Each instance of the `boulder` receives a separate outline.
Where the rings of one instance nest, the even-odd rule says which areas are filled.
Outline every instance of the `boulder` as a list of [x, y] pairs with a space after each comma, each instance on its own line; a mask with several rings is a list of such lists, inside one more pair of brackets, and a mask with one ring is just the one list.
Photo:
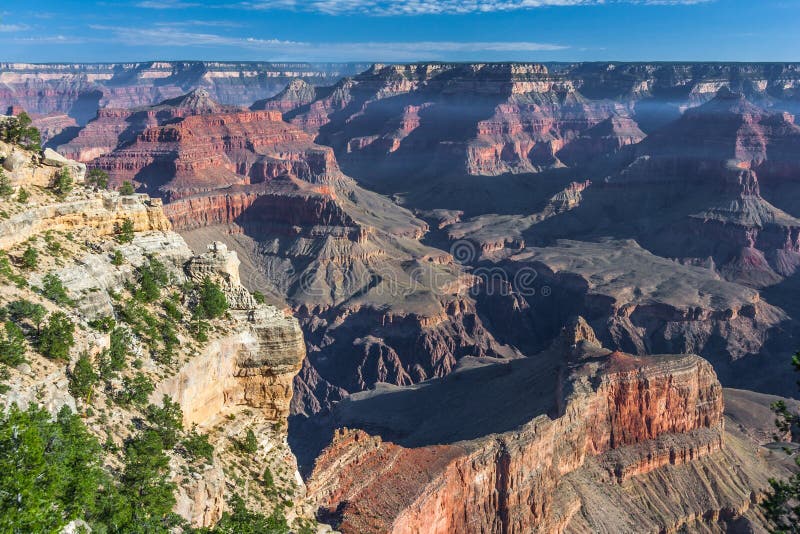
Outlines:
[[57, 152], [49, 148], [45, 148], [43, 156], [42, 163], [47, 166], [58, 167], [60, 168], [65, 167], [69, 168], [74, 181], [82, 184], [85, 180], [86, 170], [86, 165], [82, 163], [66, 158]]
[[20, 170], [26, 165], [30, 163], [30, 156], [24, 152], [19, 150], [11, 149], [10, 153], [5, 158], [3, 162], [3, 168], [10, 172], [14, 172]]

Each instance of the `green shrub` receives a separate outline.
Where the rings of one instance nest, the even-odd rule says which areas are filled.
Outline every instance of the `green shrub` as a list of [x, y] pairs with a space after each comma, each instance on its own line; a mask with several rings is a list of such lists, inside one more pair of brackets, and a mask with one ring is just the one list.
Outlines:
[[18, 192], [17, 198], [16, 201], [22, 204], [26, 204], [28, 202], [30, 195], [25, 188], [20, 188]]
[[127, 405], [132, 404], [138, 406], [143, 406], [147, 403], [149, 396], [155, 389], [151, 380], [141, 372], [137, 372], [132, 378], [125, 376], [122, 382], [122, 390], [117, 394], [116, 399], [120, 404]]
[[143, 265], [139, 268], [139, 288], [134, 291], [135, 296], [139, 301], [150, 303], [156, 301], [160, 296], [160, 289], [169, 283], [169, 275], [164, 265], [155, 258], [151, 258], [147, 264]]
[[30, 270], [35, 269], [38, 264], [38, 251], [33, 247], [29, 245], [22, 254], [21, 263], [23, 267]]
[[198, 302], [196, 312], [201, 319], [213, 319], [221, 316], [228, 310], [228, 304], [225, 296], [219, 285], [215, 283], [206, 275], [199, 289]]
[[8, 256], [5, 251], [0, 251], [0, 274], [12, 282], [18, 287], [25, 287], [27, 284], [25, 278], [19, 275], [15, 274]]
[[43, 355], [51, 359], [62, 360], [68, 359], [69, 352], [71, 348], [75, 344], [74, 337], [74, 325], [63, 312], [55, 312], [50, 315], [48, 322], [42, 328], [39, 336], [37, 349]]
[[115, 266], [121, 266], [124, 262], [124, 257], [122, 253], [119, 249], [115, 249], [112, 255], [111, 263]]
[[86, 177], [86, 183], [91, 186], [97, 189], [107, 189], [109, 180], [109, 176], [106, 172], [101, 169], [94, 168], [89, 170]]
[[259, 304], [264, 304], [266, 300], [264, 294], [259, 291], [255, 291], [252, 293], [252, 297], [253, 295], [255, 301]]
[[258, 448], [258, 443], [257, 438], [255, 434], [252, 429], [248, 428], [247, 432], [245, 436], [244, 440], [237, 440], [237, 445], [240, 451], [249, 454], [253, 454], [257, 452]]
[[174, 323], [170, 319], [166, 318], [162, 321], [160, 331], [163, 344], [163, 350], [159, 351], [156, 358], [159, 362], [165, 365], [172, 364], [173, 354], [176, 348], [180, 346], [180, 341], [178, 337]]
[[175, 321], [183, 321], [183, 314], [178, 305], [174, 300], [168, 299], [163, 302], [163, 308], [167, 316]]
[[119, 193], [122, 195], [127, 196], [135, 194], [135, 189], [130, 181], [123, 181], [119, 189]]
[[126, 217], [121, 224], [116, 224], [115, 227], [116, 238], [118, 242], [123, 244], [132, 242], [134, 235], [134, 225], [132, 220]]
[[181, 442], [183, 452], [185, 457], [189, 460], [195, 462], [201, 460], [205, 463], [210, 463], [213, 459], [214, 447], [208, 442], [208, 435], [198, 433], [194, 427]]
[[274, 478], [272, 473], [269, 467], [266, 467], [264, 472], [262, 476], [262, 481], [265, 487], [270, 490], [274, 489]]
[[72, 301], [68, 296], [66, 290], [60, 278], [53, 273], [49, 273], [42, 278], [42, 293], [45, 297], [62, 306], [71, 305]]
[[112, 370], [117, 371], [124, 369], [125, 361], [128, 353], [128, 349], [132, 343], [132, 339], [127, 329], [121, 327], [117, 327], [110, 333], [110, 342], [109, 353]]
[[45, 234], [45, 238], [47, 249], [52, 255], [57, 255], [61, 252], [62, 248], [61, 244], [55, 237], [52, 232], [48, 232]]
[[36, 329], [38, 333], [42, 322], [46, 315], [46, 309], [41, 304], [35, 303], [25, 299], [20, 299], [10, 302], [6, 307], [8, 314], [14, 321], [19, 322], [25, 320], [30, 320], [32, 324]]
[[9, 321], [5, 321], [4, 328], [0, 333], [0, 363], [12, 366], [16, 366], [26, 361], [25, 356], [26, 346], [25, 337], [22, 331], [17, 325]]
[[94, 385], [97, 382], [98, 376], [93, 367], [90, 357], [84, 352], [78, 359], [68, 375], [69, 383], [69, 389], [74, 397], [88, 400]]
[[104, 333], [108, 333], [112, 331], [116, 326], [116, 322], [114, 318], [110, 316], [104, 316], [92, 320], [88, 322], [89, 326], [99, 331]]
[[209, 338], [208, 335], [209, 324], [205, 321], [197, 319], [191, 323], [190, 327], [190, 331], [195, 340], [200, 343], [204, 343], [208, 341]]
[[13, 194], [14, 190], [13, 186], [11, 185], [11, 181], [2, 168], [0, 168], [0, 197], [7, 199]]
[[53, 186], [53, 190], [58, 196], [63, 197], [69, 194], [73, 188], [73, 180], [70, 171], [67, 167], [63, 167], [56, 177]]
[[150, 425], [150, 429], [154, 431], [158, 434], [165, 449], [172, 449], [178, 442], [179, 436], [183, 429], [183, 414], [179, 405], [168, 396], [164, 394], [161, 407], [152, 404], [148, 405], [145, 411], [145, 416], [147, 421]]

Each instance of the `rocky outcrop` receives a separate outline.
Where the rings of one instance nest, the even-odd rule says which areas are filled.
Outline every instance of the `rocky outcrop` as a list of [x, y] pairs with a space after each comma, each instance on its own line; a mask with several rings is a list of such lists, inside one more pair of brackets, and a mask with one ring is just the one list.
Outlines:
[[54, 183], [57, 176], [62, 172], [62, 168], [67, 168], [74, 183], [83, 183], [86, 175], [86, 166], [82, 163], [68, 159], [50, 149], [45, 149], [43, 154], [33, 153], [18, 146], [5, 143], [0, 140], [0, 161], [2, 161], [2, 169], [13, 186], [26, 186], [49, 187]]
[[[637, 357], [600, 348], [584, 322], [536, 359], [469, 368], [415, 390], [391, 389], [355, 395], [336, 412], [336, 425], [352, 428], [337, 431], [331, 444], [317, 460], [308, 485], [311, 496], [321, 505], [323, 517], [334, 519], [342, 532], [576, 532], [634, 528], [638, 531], [668, 531], [697, 521], [710, 530], [724, 530], [724, 522], [745, 516], [751, 505], [750, 484], [767, 485], [760, 469], [764, 462], [741, 445], [739, 439], [724, 432], [722, 390], [710, 365], [694, 355]], [[704, 500], [677, 493], [674, 498], [651, 507], [638, 505], [627, 509], [622, 495], [641, 492], [657, 479], [678, 487], [706, 487]], [[458, 410], [429, 422], [419, 418], [435, 398]], [[505, 401], [524, 390], [529, 392], [524, 410], [517, 405], [514, 412], [526, 412], [528, 420], [515, 419], [505, 410]], [[746, 461], [738, 471], [701, 467], [731, 465], [744, 457]]]
[[224, 243], [214, 242], [208, 246], [207, 252], [191, 258], [185, 265], [187, 279], [200, 284], [206, 277], [220, 284], [230, 308], [232, 334], [212, 341], [202, 354], [189, 362], [173, 377], [163, 382], [152, 398], [159, 399], [165, 393], [181, 404], [186, 425], [207, 425], [225, 413], [230, 407], [241, 405], [261, 409], [269, 421], [282, 422], [288, 417], [294, 377], [299, 371], [306, 352], [303, 337], [297, 320], [272, 306], [258, 304], [239, 279], [239, 260], [235, 251], [228, 251]]
[[160, 231], [171, 230], [171, 225], [164, 215], [159, 199], [151, 199], [146, 195], [121, 196], [117, 193], [103, 192], [86, 192], [81, 194], [82, 198], [75, 198], [30, 209], [0, 222], [0, 249], [6, 249], [24, 241], [34, 235], [41, 235], [48, 231], [68, 231], [78, 228], [91, 227], [100, 235], [108, 236], [116, 234], [120, 225], [127, 220], [132, 221], [135, 232]]
[[302, 79], [298, 78], [290, 81], [282, 91], [273, 97], [255, 102], [249, 108], [253, 110], [274, 110], [282, 112], [289, 111], [311, 103], [316, 97], [316, 90], [314, 86]]
[[264, 306], [248, 311], [233, 311], [232, 334], [211, 342], [200, 355], [191, 360], [172, 377], [162, 382], [152, 397], [158, 401], [166, 393], [182, 406], [185, 425], [197, 424], [206, 426], [213, 423], [237, 406], [245, 406], [262, 410], [266, 418], [274, 422], [284, 421], [288, 415], [292, 394], [292, 380], [299, 370], [305, 354], [302, 333], [296, 320], [273, 307]]

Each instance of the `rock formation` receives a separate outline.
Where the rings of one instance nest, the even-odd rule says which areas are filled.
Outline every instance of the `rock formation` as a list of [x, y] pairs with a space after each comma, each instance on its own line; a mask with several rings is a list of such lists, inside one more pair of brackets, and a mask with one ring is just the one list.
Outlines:
[[[84, 130], [107, 136], [98, 149], [93, 134], [81, 135], [62, 149], [79, 157], [92, 159], [91, 165], [107, 171], [115, 184], [127, 179], [167, 199], [176, 199], [237, 184], [257, 184], [286, 174], [311, 182], [327, 181], [340, 174], [330, 149], [314, 145], [307, 134], [282, 122], [280, 113], [273, 111], [246, 111], [222, 108], [201, 91], [195, 93], [190, 105], [184, 105], [189, 97], [166, 102], [142, 112], [143, 116], [154, 117], [152, 124], [142, 123], [140, 132], [127, 127], [128, 134], [121, 133], [127, 119], [104, 113]], [[77, 148], [87, 143], [90, 147], [87, 152]], [[125, 135], [133, 135], [127, 143]]]
[[210, 92], [217, 101], [234, 105], [250, 105], [255, 101], [276, 94], [292, 79], [302, 78], [315, 85], [329, 85], [341, 77], [359, 72], [368, 65], [339, 63], [335, 64], [233, 62], [148, 62], [142, 63], [94, 64], [52, 64], [42, 65], [18, 63], [0, 63], [0, 109], [14, 105], [36, 114], [44, 115], [56, 112], [66, 114], [84, 125], [102, 107], [127, 108], [152, 105], [165, 99], [177, 97], [194, 89], [201, 88]]
[[[332, 442], [317, 460], [308, 484], [310, 495], [343, 532], [578, 532], [634, 529], [639, 532], [675, 531], [679, 529], [725, 531], [727, 525], [762, 524], [750, 488], [766, 488], [765, 472], [781, 472], [777, 455], [771, 467], [736, 435], [726, 431], [723, 416], [723, 392], [710, 365], [694, 355], [637, 357], [600, 348], [586, 323], [579, 321], [544, 354], [505, 364], [480, 364], [457, 372], [445, 379], [410, 388], [385, 388], [352, 396], [334, 412], [336, 430]], [[663, 500], [648, 495], [647, 488], [665, 487], [680, 489]], [[694, 487], [704, 487], [702, 499], [695, 492]]]
[[224, 244], [214, 242], [205, 253], [191, 258], [186, 265], [186, 273], [189, 280], [201, 283], [206, 276], [220, 283], [231, 308], [233, 334], [212, 342], [201, 355], [193, 359], [173, 377], [163, 382], [153, 396], [156, 400], [166, 393], [182, 406], [185, 424], [207, 425], [217, 420], [233, 406], [246, 406], [263, 410], [269, 421], [283, 421], [289, 416], [289, 406], [292, 396], [292, 381], [299, 371], [306, 352], [302, 332], [296, 319], [271, 306], [257, 304], [250, 293], [239, 283], [239, 262], [235, 252], [227, 250]]

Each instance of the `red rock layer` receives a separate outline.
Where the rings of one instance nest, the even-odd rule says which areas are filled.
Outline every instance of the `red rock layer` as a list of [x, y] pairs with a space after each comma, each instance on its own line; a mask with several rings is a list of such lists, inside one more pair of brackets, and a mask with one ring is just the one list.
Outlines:
[[170, 199], [176, 199], [236, 184], [259, 183], [287, 175], [307, 181], [326, 181], [340, 174], [331, 149], [314, 145], [307, 134], [282, 122], [280, 113], [275, 111], [237, 111], [191, 115], [165, 125], [147, 128], [131, 143], [93, 161], [92, 165], [106, 170], [116, 184], [127, 179], [150, 189], [157, 189]]
[[299, 181], [283, 178], [267, 186], [235, 187], [218, 192], [191, 196], [171, 202], [165, 206], [164, 211], [177, 230], [188, 230], [214, 225], [245, 224], [259, 222], [265, 224], [272, 220], [273, 225], [272, 230], [302, 228], [309, 232], [312, 227], [323, 226], [355, 227], [356, 223], [334, 203], [335, 195], [321, 186], [312, 186]]
[[[639, 358], [615, 352], [598, 363], [575, 363], [563, 385], [562, 410], [555, 420], [540, 415], [517, 430], [451, 445], [406, 448], [375, 438], [362, 431], [340, 431], [316, 463], [313, 474], [308, 483], [310, 495], [336, 519], [342, 532], [448, 533], [453, 532], [481, 532], [514, 533], [563, 531], [565, 525], [553, 501], [562, 477], [579, 470], [587, 459], [616, 449], [632, 453], [626, 446], [647, 443], [671, 434], [695, 440], [695, 432], [708, 432], [718, 443], [722, 425], [722, 390], [710, 365], [696, 356]], [[677, 464], [717, 450], [700, 439], [690, 453], [673, 446], [666, 463]], [[663, 460], [647, 461], [644, 454], [643, 459], [624, 473], [628, 478], [641, 475], [664, 464]]]

